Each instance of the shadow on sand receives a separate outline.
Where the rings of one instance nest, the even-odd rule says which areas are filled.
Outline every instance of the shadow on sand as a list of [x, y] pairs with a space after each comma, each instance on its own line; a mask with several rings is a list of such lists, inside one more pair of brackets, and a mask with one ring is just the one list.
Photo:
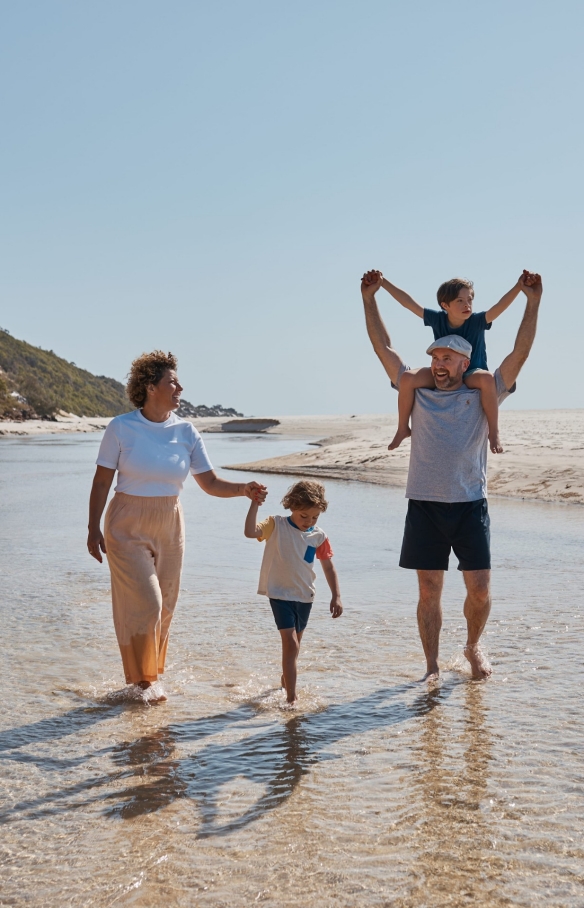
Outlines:
[[[108, 815], [128, 819], [155, 812], [182, 797], [197, 801], [201, 820], [198, 838], [224, 835], [246, 826], [283, 804], [292, 794], [303, 778], [317, 762], [338, 758], [326, 752], [326, 748], [350, 736], [424, 717], [449, 698], [457, 680], [422, 692], [409, 704], [397, 698], [420, 687], [411, 683], [380, 689], [350, 702], [330, 706], [317, 713], [294, 716], [283, 725], [269, 721], [269, 726], [232, 743], [207, 743], [193, 755], [175, 758], [177, 749], [238, 724], [258, 716], [252, 702], [222, 714], [160, 728], [153, 733], [109, 750], [116, 769], [111, 773], [89, 779], [39, 798], [20, 802], [0, 814], [0, 822], [37, 818], [102, 803]], [[119, 712], [120, 706], [91, 711], [75, 710], [61, 717], [10, 731], [0, 737], [0, 750], [7, 751], [0, 758], [37, 762], [49, 769], [63, 768], [71, 762], [36, 757], [13, 750], [37, 741], [49, 741], [72, 733]], [[240, 816], [222, 823], [217, 821], [219, 793], [222, 787], [239, 777], [263, 787], [264, 793]], [[77, 763], [96, 756], [94, 752], [73, 762]], [[115, 782], [116, 792], [103, 792]], [[120, 790], [119, 781], [126, 781], [126, 789]]]

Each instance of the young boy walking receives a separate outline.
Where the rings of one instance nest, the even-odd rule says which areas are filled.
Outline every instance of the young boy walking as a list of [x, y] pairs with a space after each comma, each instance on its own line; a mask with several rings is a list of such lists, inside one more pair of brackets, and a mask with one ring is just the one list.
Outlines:
[[[436, 293], [440, 311], [423, 308], [409, 294], [392, 284], [378, 271], [369, 271], [364, 278], [369, 285], [377, 282], [405, 308], [424, 320], [424, 324], [432, 328], [435, 340], [451, 335], [460, 335], [472, 345], [472, 351], [469, 367], [464, 376], [466, 387], [480, 391], [481, 404], [487, 418], [489, 442], [492, 453], [503, 453], [499, 435], [498, 418], [499, 408], [494, 376], [488, 371], [485, 338], [485, 331], [490, 329], [493, 321], [501, 315], [512, 303], [525, 286], [530, 286], [537, 282], [540, 276], [524, 270], [517, 282], [500, 300], [487, 311], [473, 313], [474, 289], [472, 281], [459, 278], [454, 278], [442, 284]], [[410, 434], [409, 421], [417, 388], [434, 388], [434, 381], [430, 368], [422, 368], [405, 372], [401, 379], [398, 400], [398, 428], [388, 450], [396, 449]]]
[[297, 665], [300, 643], [309, 618], [315, 593], [315, 572], [313, 566], [315, 558], [320, 561], [332, 595], [330, 609], [333, 619], [338, 617], [343, 613], [337, 573], [332, 561], [333, 553], [326, 533], [317, 526], [318, 518], [328, 509], [324, 487], [318, 482], [305, 480], [295, 483], [288, 491], [282, 501], [283, 507], [291, 512], [289, 516], [270, 516], [261, 522], [257, 523], [258, 501], [252, 501], [246, 518], [244, 536], [266, 543], [261, 567], [258, 594], [267, 596], [282, 640], [282, 685], [286, 691], [288, 704], [296, 705]]

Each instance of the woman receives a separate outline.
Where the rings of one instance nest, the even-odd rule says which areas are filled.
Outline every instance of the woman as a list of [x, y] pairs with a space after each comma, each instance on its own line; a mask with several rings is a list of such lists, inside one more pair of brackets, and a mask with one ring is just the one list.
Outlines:
[[[155, 351], [133, 361], [126, 391], [136, 410], [112, 419], [105, 432], [96, 462], [97, 466], [90, 498], [88, 552], [101, 563], [103, 552], [107, 554], [111, 577], [114, 623], [127, 683], [137, 685], [143, 699], [154, 703], [167, 699], [159, 683], [152, 687], [164, 670], [169, 630], [178, 596], [184, 547], [184, 520], [178, 496], [190, 471], [205, 493], [222, 498], [242, 496], [260, 501], [266, 498], [266, 487], [255, 482], [245, 484], [226, 481], [216, 476], [200, 436], [192, 424], [172, 413], [179, 407], [182, 389], [176, 373], [177, 359], [171, 354]], [[100, 527], [101, 518], [116, 469], [118, 476], [115, 494], [107, 510], [103, 536]]]

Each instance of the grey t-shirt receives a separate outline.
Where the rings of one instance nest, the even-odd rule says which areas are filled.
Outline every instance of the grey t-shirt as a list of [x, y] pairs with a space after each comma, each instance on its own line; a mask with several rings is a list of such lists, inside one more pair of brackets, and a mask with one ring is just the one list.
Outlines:
[[[487, 420], [480, 401], [480, 392], [463, 387], [456, 391], [443, 391], [432, 389], [417, 389], [411, 417], [411, 450], [406, 495], [409, 499], [449, 503], [479, 500], [487, 496], [486, 466], [487, 462], [488, 434]], [[499, 368], [494, 374], [500, 403], [515, 391], [515, 386], [506, 390]], [[405, 366], [399, 369], [398, 383], [405, 370]]]

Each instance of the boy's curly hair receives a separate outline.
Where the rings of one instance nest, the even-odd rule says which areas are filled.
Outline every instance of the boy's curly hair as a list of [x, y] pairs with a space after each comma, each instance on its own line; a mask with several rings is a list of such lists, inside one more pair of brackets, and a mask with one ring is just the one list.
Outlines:
[[328, 507], [328, 503], [325, 497], [325, 489], [323, 485], [315, 481], [303, 480], [296, 483], [289, 488], [281, 503], [285, 509], [296, 511], [305, 508], [318, 508], [321, 513], [326, 511]]
[[126, 387], [126, 392], [129, 399], [136, 408], [141, 408], [147, 400], [147, 385], [158, 385], [166, 371], [177, 369], [177, 358], [171, 353], [165, 353], [159, 349], [148, 353], [144, 353], [132, 362]]
[[472, 292], [474, 298], [474, 285], [472, 281], [460, 278], [453, 278], [440, 285], [437, 292], [437, 300], [441, 309], [444, 303], [448, 304], [457, 298], [459, 293], [463, 288], [467, 288]]

